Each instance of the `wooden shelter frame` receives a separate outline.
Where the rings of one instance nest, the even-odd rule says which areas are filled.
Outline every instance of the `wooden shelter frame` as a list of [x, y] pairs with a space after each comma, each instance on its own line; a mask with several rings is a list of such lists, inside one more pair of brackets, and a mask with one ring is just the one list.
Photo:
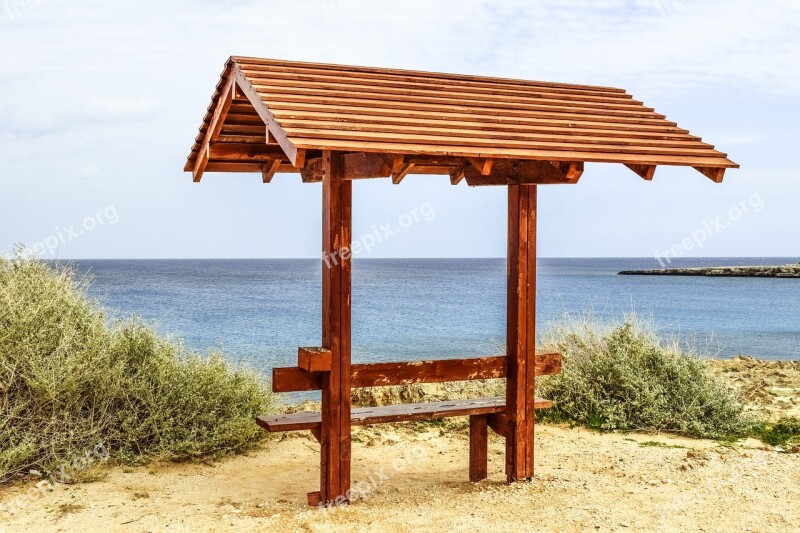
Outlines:
[[[534, 475], [535, 410], [552, 404], [535, 396], [536, 376], [561, 372], [560, 354], [536, 354], [536, 271], [537, 187], [543, 184], [576, 184], [582, 176], [585, 162], [621, 163], [645, 180], [652, 180], [657, 164], [691, 166], [718, 184], [727, 168], [739, 167], [722, 154], [620, 91], [612, 88], [244, 58], [229, 59], [185, 168], [198, 183], [206, 172], [258, 172], [268, 184], [277, 172], [299, 173], [304, 183], [322, 182], [322, 346], [298, 348], [298, 366], [273, 369], [272, 389], [276, 392], [321, 390], [321, 412], [259, 417], [256, 422], [269, 431], [310, 430], [320, 444], [320, 489], [307, 494], [310, 506], [351, 501], [351, 426], [457, 416], [470, 416], [470, 481], [486, 479], [488, 428], [505, 439], [505, 475], [508, 482], [530, 480]], [[351, 364], [352, 185], [354, 180], [383, 177], [398, 185], [409, 174], [449, 175], [452, 184], [507, 186], [508, 193], [507, 350], [503, 356], [411, 362]], [[506, 397], [360, 409], [351, 408], [352, 388], [484, 379], [506, 378]]]

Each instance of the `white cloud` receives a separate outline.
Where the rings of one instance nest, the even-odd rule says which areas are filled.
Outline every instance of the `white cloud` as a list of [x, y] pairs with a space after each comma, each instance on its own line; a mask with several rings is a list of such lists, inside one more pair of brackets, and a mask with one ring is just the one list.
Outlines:
[[[194, 1], [115, 3], [97, 0], [41, 1], [15, 18], [0, 15], [0, 183], [0, 213], [31, 212], [36, 206], [5, 198], [53, 198], [46, 216], [68, 220], [70, 205], [89, 200], [98, 205], [127, 202], [132, 212], [157, 210], [162, 199], [188, 198], [186, 203], [170, 201], [168, 209], [184, 209], [179, 216], [167, 215], [176, 238], [192, 231], [210, 211], [226, 219], [239, 219], [239, 209], [216, 204], [221, 190], [230, 196], [230, 206], [251, 202], [256, 194], [274, 193], [276, 187], [253, 190], [226, 180], [225, 187], [192, 186], [180, 170], [226, 58], [231, 54], [469, 73], [620, 86], [647, 103], [665, 104], [681, 123], [747, 165], [727, 177], [726, 188], [759, 182], [763, 186], [798, 190], [781, 172], [763, 170], [762, 140], [768, 136], [773, 161], [794, 148], [799, 109], [790, 103], [800, 94], [800, 1], [794, 0], [731, 1], [705, 0], [407, 0], [403, 2], [368, 2], [361, 0]], [[591, 186], [606, 178], [592, 167], [579, 188], [570, 189], [563, 216], [575, 219], [576, 227], [599, 226], [588, 209], [621, 191]], [[682, 200], [683, 181], [648, 198], [635, 191], [642, 202], [670, 202], [695, 211], [715, 193], [698, 173], [690, 200]], [[127, 256], [158, 254], [156, 234], [164, 230], [142, 219], [138, 242], [126, 241]], [[591, 246], [594, 236], [572, 235], [559, 241], [557, 255]], [[285, 232], [294, 250], [304, 242], [311, 256], [318, 250], [317, 236]], [[64, 176], [99, 175], [101, 170], [109, 176], [89, 192]], [[288, 201], [269, 205], [276, 222], [289, 218]], [[0, 223], [0, 242], [19, 240], [12, 225]], [[242, 243], [264, 240], [253, 223], [241, 234]], [[613, 252], [622, 254], [644, 236], [638, 229]], [[280, 191], [295, 202], [311, 193], [288, 188]], [[433, 192], [431, 199], [443, 205], [452, 201], [451, 192]], [[215, 246], [206, 238], [188, 256], [215, 255], [200, 246]], [[442, 250], [448, 255], [485, 255], [485, 250]], [[616, 214], [621, 223], [638, 215], [622, 206]], [[642, 233], [670, 223], [667, 218], [643, 226]], [[670, 182], [672, 173], [660, 168], [655, 181]], [[462, 206], [453, 208], [472, 224], [470, 210]]]

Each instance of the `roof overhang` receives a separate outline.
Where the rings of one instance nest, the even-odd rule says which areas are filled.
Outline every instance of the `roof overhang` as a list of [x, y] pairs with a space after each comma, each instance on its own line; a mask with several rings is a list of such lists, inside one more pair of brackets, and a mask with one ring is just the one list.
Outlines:
[[266, 183], [278, 172], [300, 173], [306, 182], [321, 181], [321, 151], [343, 151], [346, 179], [389, 177], [397, 184], [408, 174], [450, 175], [453, 185], [465, 180], [470, 185], [501, 185], [513, 183], [576, 183], [582, 174], [584, 162], [621, 163], [646, 180], [652, 179], [657, 165], [690, 166], [719, 184], [727, 168], [739, 168], [726, 155], [617, 88], [422, 72], [232, 57], [227, 62], [185, 167], [198, 182], [205, 172], [259, 172]]

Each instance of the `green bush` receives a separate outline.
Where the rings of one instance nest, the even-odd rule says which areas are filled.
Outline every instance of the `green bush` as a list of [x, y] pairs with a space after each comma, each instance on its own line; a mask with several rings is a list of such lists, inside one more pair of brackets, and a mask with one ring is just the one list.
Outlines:
[[152, 329], [137, 319], [110, 320], [102, 309], [86, 296], [87, 281], [76, 279], [73, 270], [19, 257], [12, 260], [0, 260], [0, 481], [6, 481], [31, 469], [48, 471], [103, 442], [115, 460], [130, 463], [167, 459], [173, 460], [222, 455], [248, 449], [263, 439], [263, 432], [252, 422], [255, 415], [271, 410], [274, 402], [270, 390], [256, 373], [230, 367], [218, 353], [203, 357], [187, 352], [180, 343], [159, 337]]
[[785, 417], [773, 423], [761, 423], [756, 426], [754, 432], [764, 443], [776, 446], [783, 446], [800, 444], [800, 419], [793, 417]]
[[620, 326], [603, 328], [587, 322], [566, 325], [551, 332], [546, 344], [564, 355], [564, 365], [562, 374], [541, 377], [538, 390], [541, 395], [554, 401], [554, 407], [538, 413], [539, 419], [579, 424], [603, 430], [639, 430], [671, 432], [693, 437], [716, 438], [747, 435], [753, 425], [734, 392], [712, 375], [702, 360], [693, 354], [682, 351], [676, 342], [666, 343], [660, 340], [651, 328], [632, 319]]

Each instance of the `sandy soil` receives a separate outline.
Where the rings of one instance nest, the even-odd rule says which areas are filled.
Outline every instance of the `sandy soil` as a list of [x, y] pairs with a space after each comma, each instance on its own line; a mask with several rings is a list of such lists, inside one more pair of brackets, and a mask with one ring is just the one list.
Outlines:
[[[446, 425], [382, 426], [358, 429], [354, 434], [353, 479], [361, 492], [351, 506], [323, 511], [306, 507], [305, 493], [318, 488], [318, 445], [308, 434], [287, 434], [266, 444], [262, 450], [213, 464], [172, 464], [110, 469], [104, 479], [90, 484], [60, 485], [8, 519], [0, 516], [0, 532], [36, 531], [476, 531], [800, 531], [800, 453], [778, 453], [754, 439], [730, 448], [711, 441], [638, 434], [604, 434], [543, 424], [537, 426], [536, 475], [534, 482], [507, 486], [503, 481], [503, 443], [491, 436], [489, 479], [476, 485], [468, 482], [468, 442], [464, 423], [458, 422]], [[800, 364], [783, 365], [744, 359], [714, 364], [715, 370], [742, 390], [757, 409], [775, 415], [796, 410], [800, 404]], [[0, 501], [8, 502], [31, 485], [0, 490]]]
[[757, 360], [750, 357], [738, 357], [728, 360], [710, 360], [709, 365], [714, 372], [722, 377], [761, 415], [773, 419], [783, 416], [791, 416], [800, 417], [800, 361], [773, 361]]

